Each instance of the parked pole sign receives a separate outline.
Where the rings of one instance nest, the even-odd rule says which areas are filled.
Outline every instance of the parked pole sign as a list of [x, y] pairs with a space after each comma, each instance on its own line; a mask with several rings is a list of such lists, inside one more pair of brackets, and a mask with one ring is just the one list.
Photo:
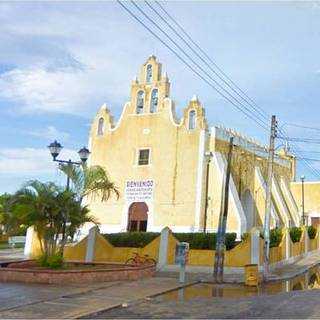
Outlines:
[[180, 283], [184, 283], [185, 281], [185, 268], [188, 261], [189, 249], [189, 243], [185, 242], [181, 242], [176, 245], [175, 258], [175, 262], [177, 265], [178, 263], [180, 267], [179, 270], [179, 281]]

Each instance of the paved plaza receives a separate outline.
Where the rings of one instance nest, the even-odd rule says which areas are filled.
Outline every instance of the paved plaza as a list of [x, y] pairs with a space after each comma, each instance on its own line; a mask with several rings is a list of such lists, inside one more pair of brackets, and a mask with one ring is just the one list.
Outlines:
[[[179, 318], [320, 318], [320, 290], [315, 289], [307, 291], [294, 291], [269, 295], [248, 296], [247, 291], [243, 286], [238, 285], [238, 295], [225, 295], [221, 297], [218, 292], [210, 292], [204, 296], [198, 295], [197, 288], [192, 291], [197, 293], [192, 297], [187, 298], [188, 287], [181, 289], [176, 272], [158, 272], [156, 277], [134, 281], [108, 282], [92, 284], [81, 284], [60, 286], [54, 285], [15, 283], [0, 283], [0, 318], [36, 319], [51, 318]], [[276, 269], [273, 273], [272, 278], [277, 279], [286, 279], [300, 274], [318, 263], [320, 259], [319, 253], [315, 253], [290, 265]], [[198, 280], [211, 281], [212, 277], [209, 273], [192, 270], [187, 275], [187, 285], [198, 283], [199, 291], [203, 285]], [[21, 251], [9, 250], [0, 252], [1, 261], [13, 260], [23, 256]], [[226, 275], [226, 279], [233, 280], [242, 280], [239, 278]], [[228, 284], [229, 288], [236, 288], [234, 284]]]
[[95, 318], [132, 318], [136, 319], [147, 318], [179, 319], [198, 318], [225, 318], [238, 319], [257, 318], [268, 319], [272, 318], [283, 319], [298, 319], [315, 318], [319, 319], [320, 313], [320, 308], [319, 304], [320, 296], [320, 290], [312, 290], [310, 291], [300, 291], [267, 296], [260, 296], [249, 298], [226, 299], [224, 298], [198, 298], [186, 301], [163, 301], [160, 297], [147, 301], [140, 302], [126, 308], [116, 308], [102, 313], [95, 316]]

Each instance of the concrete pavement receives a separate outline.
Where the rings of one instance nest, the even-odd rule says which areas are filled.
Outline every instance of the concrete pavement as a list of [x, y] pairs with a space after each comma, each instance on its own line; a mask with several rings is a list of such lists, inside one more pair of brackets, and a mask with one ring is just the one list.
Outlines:
[[33, 284], [1, 283], [0, 292], [0, 318], [31, 319], [56, 318], [76, 318], [125, 304], [130, 304], [145, 298], [151, 296], [177, 288], [181, 287], [176, 279], [155, 277], [136, 281], [114, 282], [101, 283], [93, 285], [65, 286], [60, 286]]

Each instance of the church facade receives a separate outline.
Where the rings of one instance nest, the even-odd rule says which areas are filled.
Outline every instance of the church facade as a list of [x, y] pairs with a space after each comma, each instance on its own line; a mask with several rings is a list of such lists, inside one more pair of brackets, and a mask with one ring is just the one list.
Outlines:
[[[88, 198], [87, 202], [93, 215], [98, 219], [102, 232], [139, 231], [158, 231], [167, 226], [176, 232], [216, 231], [221, 207], [229, 139], [234, 137], [229, 196], [229, 209], [227, 227], [228, 232], [236, 232], [239, 237], [253, 227], [262, 227], [264, 219], [268, 152], [265, 146], [232, 130], [208, 125], [204, 108], [195, 95], [184, 109], [180, 120], [176, 116], [174, 103], [170, 97], [170, 83], [167, 75], [162, 73], [161, 65], [153, 55], [141, 67], [139, 76], [131, 83], [130, 101], [125, 103], [119, 120], [115, 123], [109, 108], [105, 105], [101, 107], [92, 123], [89, 139], [90, 156], [89, 165], [100, 165], [106, 168], [120, 192], [120, 199], [112, 198], [105, 202], [101, 202], [93, 198]], [[290, 183], [294, 180], [296, 163], [293, 156], [282, 150], [275, 156], [274, 173], [272, 188], [272, 226], [292, 226], [300, 224], [299, 211], [290, 188]]]

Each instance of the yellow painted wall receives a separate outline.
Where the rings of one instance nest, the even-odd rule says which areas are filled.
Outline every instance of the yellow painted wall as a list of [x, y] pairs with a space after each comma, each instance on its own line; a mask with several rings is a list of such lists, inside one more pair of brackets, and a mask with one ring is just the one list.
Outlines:
[[[124, 197], [125, 184], [127, 180], [140, 180], [151, 179], [155, 182], [154, 199], [146, 203], [149, 207], [148, 226], [149, 230], [158, 231], [166, 226], [187, 232], [202, 230], [205, 216], [206, 158], [200, 163], [201, 155], [208, 151], [220, 153], [226, 157], [228, 146], [228, 142], [214, 136], [210, 137], [204, 109], [197, 98], [193, 98], [183, 110], [182, 119], [176, 120], [174, 103], [170, 98], [170, 81], [161, 71], [161, 65], [153, 55], [141, 66], [138, 79], [131, 82], [130, 99], [125, 105], [119, 121], [115, 123], [111, 114], [104, 104], [101, 108], [92, 123], [89, 140], [91, 154], [89, 165], [102, 165], [109, 171], [111, 178], [119, 188], [120, 194], [119, 200], [112, 198], [107, 202], [101, 202], [97, 199], [86, 199], [92, 212], [99, 222], [112, 230], [125, 231], [127, 227], [127, 217], [129, 204]], [[264, 201], [255, 177], [255, 166], [260, 167], [263, 177], [266, 178], [267, 156], [259, 157], [253, 152], [238, 146], [234, 148], [232, 164], [232, 175], [240, 201], [247, 189], [255, 200], [253, 226], [262, 226], [264, 213]], [[222, 188], [220, 174], [215, 163], [211, 160], [208, 188], [207, 230], [216, 230], [220, 211]], [[286, 166], [275, 163], [274, 170], [276, 179], [283, 177], [290, 182], [294, 174], [294, 159], [283, 152], [276, 157], [286, 162]], [[240, 221], [234, 204], [230, 199], [227, 226], [229, 232], [239, 232]], [[138, 148], [151, 148], [150, 164], [146, 166], [137, 166]], [[151, 93], [154, 88], [159, 89], [158, 108], [157, 113], [150, 113]], [[141, 90], [145, 92], [144, 109], [142, 114], [136, 114], [137, 93]], [[242, 139], [245, 144], [259, 145], [250, 139], [241, 137], [238, 133], [224, 129], [220, 129], [228, 135], [235, 135], [235, 142]], [[190, 110], [196, 110], [196, 128], [189, 131], [188, 122]], [[153, 69], [152, 82], [146, 83], [146, 65], [151, 65]], [[104, 118], [105, 128], [103, 135], [97, 135], [99, 119]], [[197, 202], [200, 208], [197, 212]], [[253, 227], [248, 225], [247, 229]], [[201, 194], [197, 196], [201, 189]]]
[[[320, 182], [305, 182], [304, 185], [305, 208], [305, 212], [319, 212], [320, 214]], [[302, 189], [301, 182], [292, 182], [291, 185], [291, 189], [296, 202], [300, 211], [301, 211], [302, 203]]]
[[68, 261], [83, 261], [85, 260], [87, 244], [87, 237], [86, 237], [76, 244], [70, 244], [65, 246], [64, 251], [64, 258]]

